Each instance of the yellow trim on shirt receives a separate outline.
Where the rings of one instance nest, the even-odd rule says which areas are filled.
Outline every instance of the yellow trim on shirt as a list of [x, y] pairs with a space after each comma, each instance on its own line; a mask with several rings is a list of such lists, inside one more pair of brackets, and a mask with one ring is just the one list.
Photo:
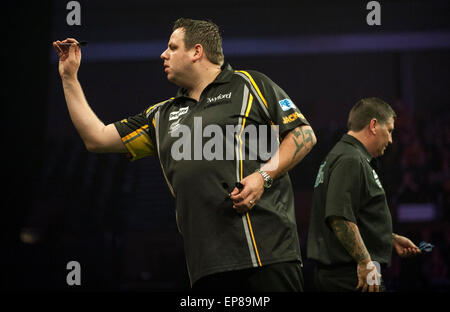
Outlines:
[[266, 100], [262, 94], [259, 88], [253, 78], [248, 72], [241, 70], [236, 70], [236, 72], [240, 72], [246, 75], [250, 80], [257, 93], [262, 100], [267, 109], [268, 107], [268, 105]]
[[129, 134], [121, 138], [124, 143], [131, 140], [134, 137], [138, 135], [147, 128], [148, 128], [148, 125], [145, 125], [143, 126]]
[[[239, 135], [240, 146], [239, 150], [240, 156], [240, 178], [242, 181], [243, 177], [243, 147], [242, 134], [244, 130], [246, 122], [246, 120], [248, 117], [252, 106], [253, 98], [252, 94], [250, 94], [248, 103], [246, 111], [243, 120], [241, 129]], [[249, 214], [250, 213], [246, 212], [246, 216], [247, 222], [249, 226], [250, 233], [252, 240], [254, 250], [257, 257], [258, 262], [259, 266], [262, 266], [258, 250], [255, 239]]]

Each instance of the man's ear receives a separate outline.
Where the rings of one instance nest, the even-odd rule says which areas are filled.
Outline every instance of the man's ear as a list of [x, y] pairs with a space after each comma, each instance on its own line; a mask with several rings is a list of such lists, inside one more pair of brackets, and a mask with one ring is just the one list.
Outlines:
[[370, 133], [372, 133], [374, 136], [376, 133], [378, 122], [379, 121], [375, 118], [372, 118], [370, 121], [369, 125], [369, 129]]
[[193, 48], [193, 62], [200, 60], [203, 55], [203, 48], [201, 44], [195, 44]]

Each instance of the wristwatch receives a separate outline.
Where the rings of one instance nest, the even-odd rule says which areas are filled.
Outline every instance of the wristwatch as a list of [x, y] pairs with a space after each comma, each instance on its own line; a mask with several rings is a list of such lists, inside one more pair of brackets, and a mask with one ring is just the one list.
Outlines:
[[267, 189], [271, 187], [273, 182], [273, 180], [268, 173], [258, 168], [254, 171], [257, 172], [261, 174], [264, 180], [264, 188]]

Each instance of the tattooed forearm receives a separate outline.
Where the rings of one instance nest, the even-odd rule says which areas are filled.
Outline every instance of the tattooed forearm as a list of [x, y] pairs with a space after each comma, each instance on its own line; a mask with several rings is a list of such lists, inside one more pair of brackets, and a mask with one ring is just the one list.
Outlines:
[[330, 217], [330, 225], [336, 235], [338, 239], [346, 250], [352, 257], [357, 263], [364, 260], [369, 260], [370, 256], [364, 243], [360, 235], [357, 225], [340, 217]]
[[[304, 142], [304, 134], [302, 130], [300, 130], [294, 129], [293, 132], [294, 135], [293, 140], [296, 146], [296, 149], [292, 158], [293, 159], [295, 159], [296, 155], [302, 150], [305, 145]], [[297, 140], [300, 136], [300, 135], [302, 136], [302, 140]], [[299, 142], [300, 141], [302, 142]]]
[[311, 150], [315, 143], [315, 138], [313, 130], [309, 128], [300, 127], [293, 130], [292, 131], [293, 136], [292, 139], [296, 145], [296, 149], [292, 158], [293, 161], [296, 158], [298, 153], [300, 153], [304, 148], [305, 154], [304, 152], [305, 155]]
[[269, 173], [273, 179], [275, 179], [289, 171], [291, 169], [303, 159], [317, 142], [317, 140], [311, 127], [307, 125], [304, 125], [287, 132], [283, 138], [278, 150], [276, 153], [261, 169]]

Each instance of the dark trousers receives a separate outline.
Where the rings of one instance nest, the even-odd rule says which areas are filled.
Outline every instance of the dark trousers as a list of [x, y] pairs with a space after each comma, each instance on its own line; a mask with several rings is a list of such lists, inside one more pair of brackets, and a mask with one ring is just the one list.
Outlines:
[[192, 287], [193, 291], [204, 292], [221, 292], [225, 291], [230, 292], [303, 292], [303, 277], [301, 269], [301, 265], [299, 261], [293, 261], [271, 264], [260, 267], [212, 274], [199, 279]]
[[[356, 286], [358, 285], [357, 272], [357, 267], [355, 263], [350, 265], [336, 266], [327, 266], [317, 265], [315, 271], [315, 279], [316, 289], [321, 292], [356, 292]], [[379, 287], [380, 292], [385, 292], [385, 285], [383, 280], [381, 279], [380, 289]]]

